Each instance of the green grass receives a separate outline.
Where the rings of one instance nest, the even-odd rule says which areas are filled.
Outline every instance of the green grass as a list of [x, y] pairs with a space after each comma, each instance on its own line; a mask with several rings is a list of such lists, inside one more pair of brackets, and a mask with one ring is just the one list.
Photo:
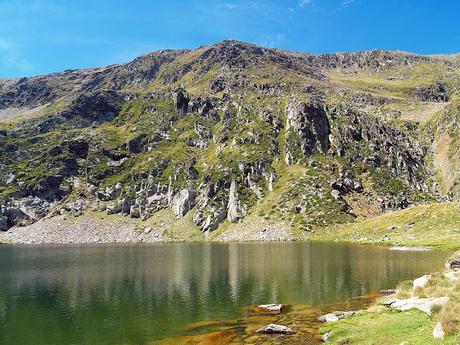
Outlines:
[[458, 344], [459, 339], [456, 335], [447, 337], [443, 341], [435, 340], [432, 335], [432, 332], [436, 322], [427, 315], [417, 310], [405, 312], [400, 312], [382, 308], [380, 312], [365, 312], [355, 317], [328, 324], [320, 330], [323, 333], [328, 332], [332, 332], [331, 344], [349, 344], [372, 345], [395, 345], [404, 343], [408, 345], [441, 344]]
[[[460, 248], [460, 203], [436, 203], [412, 207], [404, 210], [387, 213], [376, 217], [363, 220], [356, 223], [340, 225], [333, 227], [329, 227], [315, 233], [311, 238], [315, 240], [347, 241], [365, 243], [377, 243], [385, 245], [426, 246], [444, 249], [456, 249]], [[383, 241], [385, 235], [390, 238]]]

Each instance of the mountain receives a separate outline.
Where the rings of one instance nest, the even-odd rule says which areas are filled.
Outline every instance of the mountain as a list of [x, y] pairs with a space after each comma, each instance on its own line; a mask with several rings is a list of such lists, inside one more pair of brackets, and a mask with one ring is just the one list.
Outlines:
[[115, 214], [146, 220], [165, 210], [173, 211], [179, 222], [183, 217], [206, 234], [219, 228], [224, 231], [236, 223], [251, 220], [252, 224], [284, 224], [300, 232], [317, 232], [327, 225], [345, 223], [418, 204], [439, 201], [460, 200], [459, 162], [460, 64], [456, 55], [423, 56], [397, 51], [370, 51], [317, 55], [271, 49], [236, 41], [224, 41], [192, 50], [163, 50], [141, 56], [128, 63], [93, 69], [72, 70], [29, 78], [0, 79], [0, 229], [5, 231], [12, 227], [32, 224], [41, 218], [70, 213], [77, 217], [92, 212]]

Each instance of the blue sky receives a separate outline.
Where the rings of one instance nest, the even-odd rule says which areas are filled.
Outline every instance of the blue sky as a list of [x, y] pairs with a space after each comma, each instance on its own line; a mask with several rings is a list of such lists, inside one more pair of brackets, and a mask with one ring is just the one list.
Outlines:
[[200, 1], [94, 0], [0, 0], [0, 77], [14, 77], [35, 75], [68, 69], [99, 66], [128, 61], [141, 54], [160, 49], [171, 48], [193, 48], [231, 38], [283, 49], [316, 53], [363, 50], [376, 48], [404, 50], [423, 54], [460, 52], [460, 1], [456, 0], [406, 0], [300, 0], [242, 1], [238, 0], [216, 1], [204, 0]]

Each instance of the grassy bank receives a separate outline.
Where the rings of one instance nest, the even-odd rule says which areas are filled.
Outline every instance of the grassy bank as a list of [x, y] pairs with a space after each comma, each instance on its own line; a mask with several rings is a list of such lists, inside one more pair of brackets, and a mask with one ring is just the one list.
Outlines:
[[363, 243], [370, 243], [391, 246], [423, 246], [453, 250], [460, 249], [460, 203], [436, 203], [412, 207], [404, 210], [387, 213], [376, 217], [370, 218], [350, 224], [346, 224], [320, 229], [308, 237], [313, 240], [344, 241]]
[[[412, 280], [401, 283], [394, 295], [383, 299], [367, 310], [354, 317], [327, 324], [321, 329], [322, 333], [331, 332], [332, 336], [329, 341], [332, 344], [407, 344], [460, 344], [460, 279], [454, 280], [447, 278], [445, 272], [431, 274], [429, 279], [423, 287], [414, 287]], [[401, 312], [382, 305], [385, 300], [393, 299], [444, 297], [449, 297], [449, 301], [444, 306], [434, 307], [430, 316], [416, 309]], [[438, 323], [443, 327], [444, 339], [435, 339], [432, 332]], [[456, 252], [456, 258], [460, 257], [460, 252]], [[460, 273], [456, 272], [458, 278]]]

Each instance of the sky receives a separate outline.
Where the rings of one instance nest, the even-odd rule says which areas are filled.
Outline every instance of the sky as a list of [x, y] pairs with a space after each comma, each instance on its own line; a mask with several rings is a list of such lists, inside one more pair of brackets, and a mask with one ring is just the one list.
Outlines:
[[30, 76], [71, 69], [101, 66], [126, 62], [142, 54], [159, 49], [193, 48], [218, 42], [225, 39], [235, 39], [270, 47], [313, 53], [326, 53], [375, 49], [403, 50], [421, 54], [450, 53], [460, 52], [460, 0], [273, 0], [179, 1], [131, 0], [127, 1], [113, 0], [0, 0], [0, 78]]

